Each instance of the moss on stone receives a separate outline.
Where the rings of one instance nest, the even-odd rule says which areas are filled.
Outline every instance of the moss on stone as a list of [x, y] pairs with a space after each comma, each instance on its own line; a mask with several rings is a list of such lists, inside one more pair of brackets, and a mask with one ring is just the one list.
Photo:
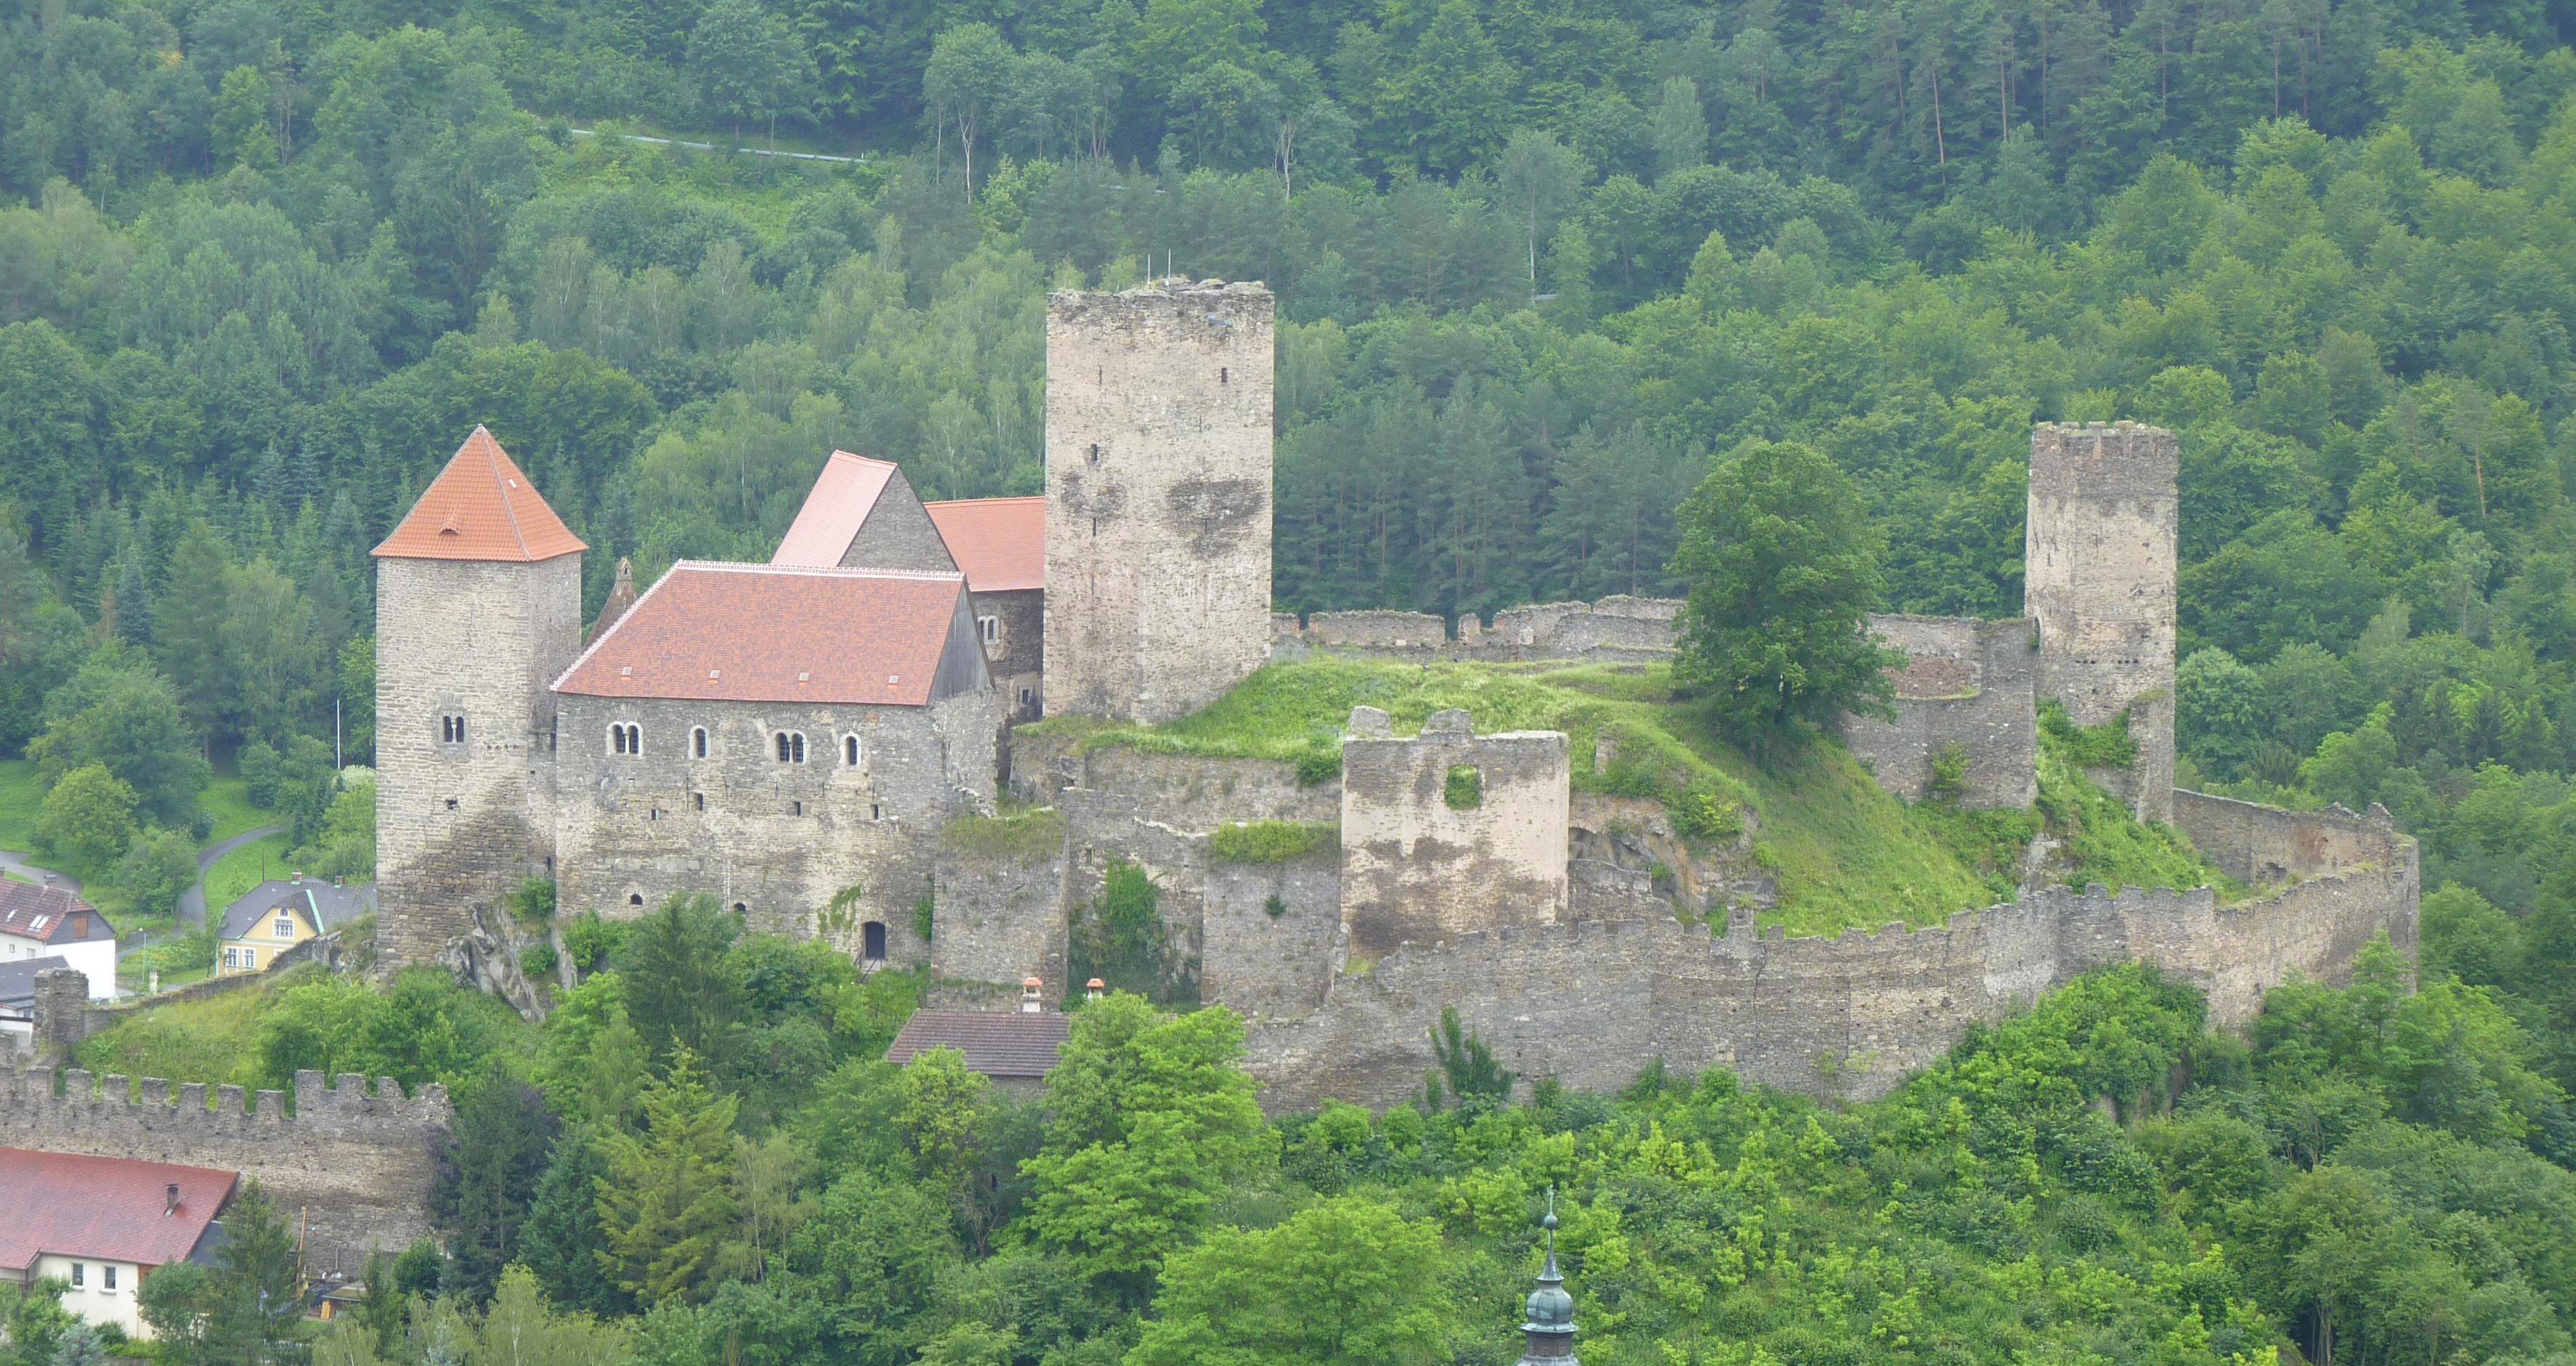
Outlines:
[[1064, 836], [1064, 817], [1055, 807], [1045, 807], [997, 816], [968, 815], [950, 818], [941, 836], [947, 850], [964, 855], [994, 858], [1022, 858], [1050, 856], [1061, 849]]
[[1221, 825], [1210, 836], [1210, 856], [1219, 862], [1252, 865], [1274, 865], [1338, 846], [1339, 826], [1333, 822], [1266, 821]]

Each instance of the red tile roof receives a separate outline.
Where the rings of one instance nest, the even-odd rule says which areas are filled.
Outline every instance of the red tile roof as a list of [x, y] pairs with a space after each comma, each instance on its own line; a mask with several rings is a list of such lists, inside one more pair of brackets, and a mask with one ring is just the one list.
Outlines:
[[105, 917], [87, 902], [63, 889], [0, 879], [0, 932], [48, 944], [69, 944], [115, 938], [115, 932]]
[[607, 697], [925, 706], [947, 646], [965, 583], [961, 574], [786, 567], [682, 561], [644, 594], [553, 686], [559, 692]]
[[[237, 1179], [235, 1172], [143, 1161], [0, 1148], [0, 1211], [0, 1268], [23, 1273], [43, 1253], [156, 1267], [185, 1260], [231, 1196]], [[180, 1187], [177, 1210], [168, 1211], [166, 1187]]]
[[379, 557], [477, 561], [537, 562], [588, 549], [563, 523], [490, 433], [479, 424], [401, 523], [373, 553]]
[[1070, 1032], [1070, 1016], [1055, 1012], [1021, 1013], [917, 1010], [907, 1021], [886, 1053], [886, 1060], [901, 1067], [934, 1048], [949, 1047], [963, 1053], [968, 1069], [984, 1076], [1004, 1078], [1042, 1078], [1056, 1063]]
[[925, 505], [973, 591], [981, 593], [1043, 589], [1046, 581], [1045, 500], [1042, 496], [933, 502]]
[[895, 473], [894, 463], [836, 450], [832, 452], [771, 561], [776, 566], [837, 567]]

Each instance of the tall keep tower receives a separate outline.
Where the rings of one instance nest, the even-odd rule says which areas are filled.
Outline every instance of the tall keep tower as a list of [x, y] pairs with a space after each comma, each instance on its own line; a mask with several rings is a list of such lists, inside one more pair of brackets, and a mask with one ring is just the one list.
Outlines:
[[2078, 725], [2099, 725], [2126, 714], [2138, 756], [2128, 769], [2095, 774], [2143, 819], [2170, 821], [2175, 769], [2175, 694], [2178, 443], [2171, 431], [2124, 421], [2114, 424], [2042, 424], [2034, 430], [2026, 534], [2026, 611], [2037, 623], [2039, 650], [2036, 692], [2041, 699], [2057, 698]]
[[377, 549], [377, 729], [380, 958], [389, 967], [434, 961], [465, 926], [469, 906], [493, 901], [548, 865], [552, 839], [553, 683], [580, 649], [581, 541], [569, 531], [489, 432], [479, 425], [393, 533]]
[[1208, 704], [1268, 659], [1272, 564], [1274, 302], [1261, 283], [1153, 285], [1117, 294], [1059, 293], [1050, 298], [1046, 408], [1047, 574], [1044, 637], [1044, 709], [1151, 723], [1182, 717]]

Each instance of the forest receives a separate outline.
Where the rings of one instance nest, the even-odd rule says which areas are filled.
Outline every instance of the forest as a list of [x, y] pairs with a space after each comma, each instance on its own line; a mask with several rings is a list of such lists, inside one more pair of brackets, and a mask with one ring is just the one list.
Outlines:
[[[678, 556], [765, 557], [833, 446], [899, 459], [927, 498], [1035, 492], [1042, 471], [1044, 294], [1166, 275], [1266, 280], [1279, 293], [1277, 605], [1470, 613], [1556, 598], [1679, 591], [1680, 507], [1714, 462], [1756, 441], [1819, 453], [1862, 491], [1891, 610], [2016, 614], [2029, 425], [2133, 416], [2181, 434], [2184, 781], [2291, 806], [2384, 804], [2425, 847], [2423, 991], [2384, 961], [2351, 988], [2282, 991], [2250, 1038], [2208, 1033], [2187, 991], [2112, 973], [1976, 1038], [1890, 1100], [1838, 1109], [1737, 1088], [1724, 1073], [1506, 1104], [1469, 1045], [1421, 1105], [1262, 1121], [1235, 1064], [1239, 1024], [1118, 1003], [1085, 1020], [1044, 1115], [981, 1091], [971, 1075], [875, 1062], [914, 985], [673, 908], [628, 934], [585, 930], [587, 980], [536, 1033], [429, 979], [378, 992], [298, 981], [241, 1033], [126, 1040], [209, 1080], [282, 1075], [335, 1047], [463, 1100], [448, 1247], [388, 1271], [367, 1328], [313, 1346], [328, 1361], [592, 1359], [1008, 1363], [1508, 1361], [1543, 1191], [1557, 1187], [1586, 1357], [1602, 1362], [2567, 1360], [2576, 1349], [2576, 1126], [2576, 507], [2576, 10], [2501, 0], [1715, 0], [878, 2], [634, 0], [6, 0], [0, 40], [0, 831], [147, 916], [167, 911], [197, 844], [274, 810], [317, 870], [366, 869], [372, 717], [372, 547], [476, 422], [487, 423], [581, 536], [592, 607], [623, 556], [646, 582]], [[285, 1327], [243, 1310], [277, 1240], [245, 1236], [239, 1265], [169, 1303], [191, 1359], [288, 1359]], [[51, 1362], [59, 1332], [29, 1299], [0, 1359]], [[670, 1197], [648, 1210], [598, 1197], [609, 1179]]]

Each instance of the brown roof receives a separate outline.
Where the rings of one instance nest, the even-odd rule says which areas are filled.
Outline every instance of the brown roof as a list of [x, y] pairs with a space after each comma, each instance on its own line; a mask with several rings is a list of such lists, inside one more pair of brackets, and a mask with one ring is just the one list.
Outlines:
[[1045, 500], [1042, 496], [933, 502], [925, 505], [973, 591], [981, 593], [1043, 589], [1046, 581]]
[[896, 471], [895, 464], [835, 449], [831, 454], [770, 563], [781, 566], [812, 567], [838, 566]]
[[984, 1076], [1003, 1078], [1042, 1078], [1056, 1063], [1070, 1032], [1070, 1017], [1057, 1012], [1020, 1013], [918, 1010], [908, 1019], [887, 1051], [887, 1062], [906, 1066], [920, 1055], [938, 1047], [954, 1048], [964, 1055], [968, 1069]]
[[116, 933], [105, 917], [85, 901], [63, 889], [0, 879], [0, 932], [53, 945], [113, 939]]
[[379, 557], [477, 561], [537, 562], [588, 549], [563, 523], [487, 429], [478, 425], [400, 524], [373, 553]]
[[962, 575], [682, 561], [671, 569], [555, 682], [555, 691], [602, 697], [927, 706], [965, 587]]
[[[43, 1253], [153, 1267], [186, 1260], [233, 1192], [235, 1172], [144, 1161], [0, 1148], [0, 1209], [11, 1213], [0, 1221], [0, 1268], [23, 1273]], [[179, 1203], [174, 1211], [167, 1205], [167, 1186], [179, 1186]]]

